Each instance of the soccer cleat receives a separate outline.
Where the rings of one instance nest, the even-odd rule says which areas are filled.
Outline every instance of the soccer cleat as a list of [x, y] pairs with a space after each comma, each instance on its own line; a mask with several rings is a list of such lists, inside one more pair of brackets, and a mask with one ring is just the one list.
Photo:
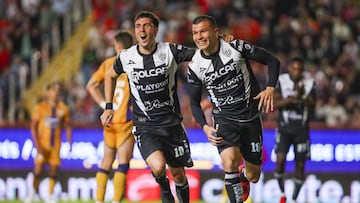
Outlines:
[[241, 181], [241, 183], [243, 190], [243, 196], [242, 194], [243, 201], [246, 201], [248, 199], [250, 191], [250, 185], [249, 181]]
[[24, 203], [32, 203], [33, 202], [33, 198], [31, 197], [27, 197], [24, 199]]
[[[241, 180], [242, 189], [243, 191], [243, 196], [242, 194], [243, 201], [246, 201], [248, 199], [250, 191], [250, 182], [247, 180]], [[240, 173], [243, 173], [244, 165], [241, 165], [239, 168]]]
[[33, 192], [30, 192], [28, 196], [24, 199], [24, 203], [30, 203], [34, 202], [36, 194], [34, 193], [36, 192], [31, 191]]
[[161, 190], [161, 197], [162, 203], [175, 203], [174, 197], [173, 196], [171, 192], [172, 191], [168, 191], [164, 192]]
[[48, 198], [50, 199], [46, 202], [49, 203], [57, 203], [57, 201], [53, 198]]
[[280, 199], [279, 203], [286, 203], [286, 196], [284, 195], [282, 195]]

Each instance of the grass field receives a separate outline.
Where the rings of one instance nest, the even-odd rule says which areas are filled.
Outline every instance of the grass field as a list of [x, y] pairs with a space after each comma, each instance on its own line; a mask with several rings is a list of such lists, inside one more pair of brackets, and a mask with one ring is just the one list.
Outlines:
[[[80, 201], [59, 201], [56, 203], [94, 203], [94, 201], [82, 201], [78, 200]], [[0, 199], [0, 203], [22, 203], [24, 202], [19, 200], [11, 201], [1, 201]], [[161, 203], [161, 201], [143, 201], [141, 202], [136, 202], [137, 203]], [[122, 203], [135, 203], [135, 202], [131, 201], [125, 201]], [[206, 203], [203, 201], [197, 201], [195, 202], [191, 202], [194, 203]], [[37, 203], [46, 203], [42, 201], [37, 201], [39, 202], [34, 202]], [[107, 203], [112, 203], [110, 202], [109, 202]]]

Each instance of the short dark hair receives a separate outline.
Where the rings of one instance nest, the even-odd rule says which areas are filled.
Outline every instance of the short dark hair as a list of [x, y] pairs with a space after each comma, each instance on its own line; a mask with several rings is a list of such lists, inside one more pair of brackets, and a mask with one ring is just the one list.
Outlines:
[[57, 86], [61, 87], [61, 83], [58, 81], [54, 81], [49, 83], [46, 85], [46, 90], [48, 90], [56, 86]]
[[134, 22], [139, 19], [142, 18], [150, 18], [155, 27], [158, 27], [159, 25], [159, 23], [160, 21], [158, 16], [152, 12], [148, 11], [142, 11], [136, 15], [134, 19]]
[[303, 65], [304, 63], [304, 59], [302, 57], [296, 56], [297, 57], [293, 57], [290, 61], [290, 63], [298, 62], [299, 63]]
[[132, 46], [134, 41], [132, 34], [130, 32], [123, 30], [116, 33], [115, 38], [114, 36], [116, 42], [118, 42], [122, 44], [124, 49], [126, 49]]
[[197, 24], [203, 21], [208, 21], [210, 25], [212, 28], [216, 28], [217, 26], [217, 24], [215, 18], [211, 16], [207, 15], [200, 15], [193, 19], [192, 24]]

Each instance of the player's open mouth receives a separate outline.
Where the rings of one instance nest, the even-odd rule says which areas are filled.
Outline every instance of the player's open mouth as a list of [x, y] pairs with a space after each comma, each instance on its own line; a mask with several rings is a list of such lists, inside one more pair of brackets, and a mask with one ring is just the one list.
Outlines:
[[140, 37], [142, 40], [145, 40], [147, 36], [145, 34], [141, 34]]
[[199, 40], [198, 43], [200, 46], [204, 46], [206, 44], [205, 40]]

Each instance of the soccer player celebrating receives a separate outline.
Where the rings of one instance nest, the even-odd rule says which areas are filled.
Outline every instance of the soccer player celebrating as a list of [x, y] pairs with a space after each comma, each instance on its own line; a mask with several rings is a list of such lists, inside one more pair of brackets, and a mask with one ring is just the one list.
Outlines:
[[[263, 49], [254, 46], [242, 40], [237, 39], [228, 43], [218, 38], [219, 30], [213, 17], [205, 15], [196, 17], [193, 21], [192, 30], [193, 39], [198, 49], [189, 65], [188, 76], [188, 80], [190, 87], [190, 97], [193, 116], [202, 128], [210, 143], [217, 146], [222, 162], [225, 174], [224, 180], [226, 189], [231, 203], [237, 203], [242, 202], [248, 197], [249, 187], [249, 181], [256, 183], [259, 179], [261, 171], [262, 155], [262, 133], [261, 110], [266, 112], [273, 111], [273, 99], [275, 88], [279, 73], [279, 60]], [[266, 88], [261, 92], [258, 83], [253, 73], [249, 61], [254, 60], [259, 62], [268, 66], [268, 74], [269, 80]], [[208, 91], [213, 107], [213, 112], [214, 125], [207, 124], [202, 110], [200, 104], [203, 86]], [[242, 153], [244, 164], [239, 168], [240, 157]]]
[[176, 193], [180, 203], [189, 203], [189, 187], [184, 167], [193, 167], [193, 162], [191, 158], [189, 142], [183, 125], [179, 102], [177, 95], [177, 88], [176, 77], [180, 62], [190, 61], [195, 51], [192, 49], [179, 45], [160, 42], [156, 42], [155, 38], [158, 31], [159, 19], [154, 13], [146, 11], [142, 11], [135, 16], [134, 20], [135, 32], [135, 36], [138, 43], [128, 49], [121, 52], [116, 58], [114, 65], [106, 75], [104, 84], [106, 107], [101, 117], [102, 125], [108, 126], [113, 116], [113, 97], [116, 77], [125, 72], [128, 76], [131, 94], [131, 101], [133, 108], [133, 117], [134, 125], [133, 132], [142, 157], [150, 168], [155, 179], [160, 186], [161, 196], [162, 203], [174, 203], [175, 201], [170, 189], [169, 181], [166, 175], [166, 165], [167, 165], [176, 185]]

